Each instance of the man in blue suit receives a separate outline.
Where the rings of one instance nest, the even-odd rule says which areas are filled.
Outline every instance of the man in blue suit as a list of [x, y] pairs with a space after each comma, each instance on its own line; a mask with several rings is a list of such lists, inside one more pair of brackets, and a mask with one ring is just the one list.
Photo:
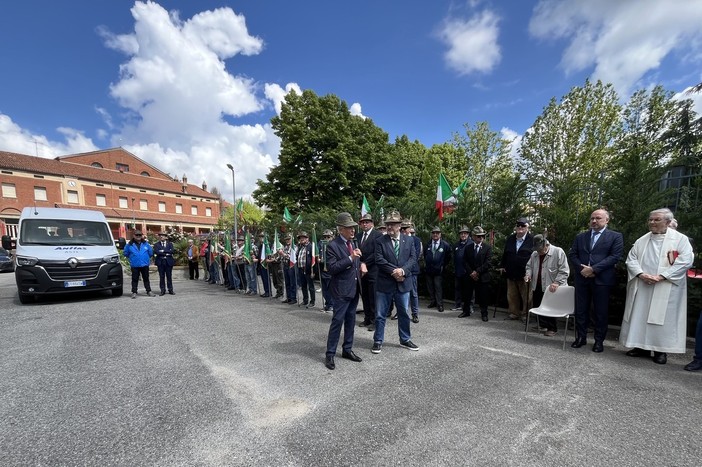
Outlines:
[[577, 336], [571, 347], [579, 348], [587, 344], [587, 330], [591, 303], [594, 310], [595, 326], [593, 352], [603, 352], [603, 344], [608, 328], [608, 316], [609, 296], [612, 288], [616, 283], [616, 275], [615, 266], [622, 256], [623, 252], [623, 237], [621, 233], [613, 231], [607, 228], [610, 217], [608, 212], [603, 209], [598, 209], [591, 214], [590, 223], [590, 229], [576, 236], [568, 255], [575, 277], [575, 312]]
[[376, 242], [375, 255], [378, 272], [376, 283], [376, 310], [374, 342], [371, 352], [377, 354], [381, 352], [384, 336], [384, 329], [390, 306], [393, 301], [396, 307], [399, 321], [398, 330], [399, 330], [400, 346], [416, 352], [419, 348], [411, 341], [410, 326], [410, 318], [408, 310], [412, 271], [417, 261], [415, 250], [412, 239], [400, 233], [400, 228], [402, 220], [398, 211], [391, 211], [385, 221], [387, 229], [387, 235], [380, 237]]
[[336, 223], [339, 236], [328, 243], [326, 251], [327, 271], [331, 277], [329, 286], [333, 304], [333, 315], [328, 335], [325, 364], [328, 369], [335, 370], [335, 364], [334, 360], [342, 326], [344, 327], [344, 340], [342, 346], [342, 357], [358, 363], [363, 360], [352, 351], [354, 332], [356, 308], [358, 303], [361, 285], [361, 261], [362, 251], [358, 248], [354, 248], [353, 243], [354, 232], [357, 225], [350, 214], [342, 211], [337, 217]]
[[174, 295], [172, 279], [172, 271], [175, 261], [173, 256], [174, 252], [174, 247], [172, 242], [168, 241], [168, 234], [165, 232], [159, 232], [159, 241], [155, 244], [153, 248], [155, 260], [154, 261], [158, 269], [159, 276], [160, 294], [161, 296], [165, 295], [167, 286], [169, 294]]

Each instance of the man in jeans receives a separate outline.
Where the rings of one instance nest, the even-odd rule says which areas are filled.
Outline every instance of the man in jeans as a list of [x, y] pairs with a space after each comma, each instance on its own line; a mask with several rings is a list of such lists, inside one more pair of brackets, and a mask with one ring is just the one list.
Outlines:
[[376, 328], [374, 334], [374, 343], [370, 352], [377, 354], [381, 352], [384, 336], [384, 328], [391, 302], [394, 302], [398, 314], [400, 346], [416, 352], [419, 348], [411, 341], [410, 326], [411, 321], [408, 312], [409, 298], [411, 287], [410, 277], [416, 261], [416, 254], [412, 240], [399, 232], [402, 220], [398, 211], [391, 211], [385, 221], [388, 234], [377, 239], [375, 255], [378, 272], [376, 287]]

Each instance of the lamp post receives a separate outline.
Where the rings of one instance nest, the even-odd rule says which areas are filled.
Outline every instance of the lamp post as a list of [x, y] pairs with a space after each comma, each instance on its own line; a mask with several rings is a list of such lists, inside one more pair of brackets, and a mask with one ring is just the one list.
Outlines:
[[237, 209], [236, 197], [235, 182], [235, 172], [232, 164], [227, 163], [227, 167], [232, 171], [232, 184], [233, 202], [233, 206], [235, 238], [238, 236], [238, 232]]

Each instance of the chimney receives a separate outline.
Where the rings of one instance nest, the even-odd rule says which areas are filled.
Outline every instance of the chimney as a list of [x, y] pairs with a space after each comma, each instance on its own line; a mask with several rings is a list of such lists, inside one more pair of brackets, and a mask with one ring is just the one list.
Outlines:
[[185, 173], [182, 178], [182, 191], [183, 193], [187, 193], [187, 184], [188, 186], [187, 177]]
[[206, 181], [203, 180], [202, 185], [202, 187], [203, 191], [207, 191], [207, 185]]

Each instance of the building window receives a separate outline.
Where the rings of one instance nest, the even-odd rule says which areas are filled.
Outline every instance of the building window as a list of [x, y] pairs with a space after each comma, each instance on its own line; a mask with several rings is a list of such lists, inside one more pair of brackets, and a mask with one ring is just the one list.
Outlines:
[[175, 212], [178, 214], [182, 214], [183, 212], [183, 205], [179, 203], [177, 203], [175, 208]]
[[119, 197], [119, 207], [124, 209], [128, 209], [129, 207], [128, 202], [128, 198], [126, 197]]
[[99, 206], [106, 206], [106, 195], [104, 194], [96, 194], [96, 205]]
[[68, 203], [78, 204], [79, 203], [78, 192], [73, 190], [68, 190], [67, 193], [67, 199]]
[[150, 177], [150, 176], [149, 172], [145, 171], [142, 171], [140, 175], [148, 177]]
[[144, 199], [141, 199], [140, 202], [140, 210], [145, 211], [149, 210], [148, 209], [148, 201]]
[[212, 217], [212, 209], [210, 207], [206, 207], [205, 210], [207, 218], [208, 217]]
[[2, 196], [5, 198], [16, 198], [16, 189], [15, 184], [7, 183], [2, 183]]
[[198, 215], [198, 211], [197, 206], [193, 205], [192, 207], [191, 205], [191, 214], [194, 215]]
[[161, 201], [159, 201], [158, 208], [159, 208], [159, 212], [166, 212], [166, 203]]
[[47, 199], [47, 195], [46, 188], [44, 187], [39, 187], [35, 186], [34, 189], [34, 199], [37, 201], [46, 201]]
[[90, 164], [92, 165], [90, 166], [97, 168], [103, 168], [102, 164], [98, 162], [94, 162]]
[[120, 163], [116, 163], [116, 168], [118, 171], [125, 172], [129, 172], [129, 165]]

